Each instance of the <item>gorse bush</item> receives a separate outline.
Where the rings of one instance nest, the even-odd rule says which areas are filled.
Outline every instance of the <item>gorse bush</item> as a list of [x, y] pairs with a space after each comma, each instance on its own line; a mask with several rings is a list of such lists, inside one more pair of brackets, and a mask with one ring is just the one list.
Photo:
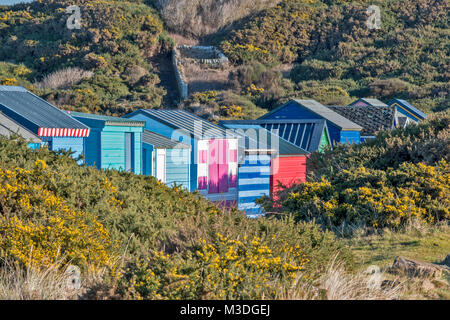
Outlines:
[[96, 267], [111, 266], [114, 248], [110, 235], [96, 217], [83, 212], [71, 209], [62, 198], [56, 196], [46, 188], [48, 176], [46, 162], [37, 159], [35, 167], [31, 170], [26, 170], [19, 168], [8, 170], [0, 169], [0, 205], [1, 209], [0, 222], [0, 249], [4, 258], [13, 258], [27, 266], [42, 267], [47, 267], [62, 259], [65, 263], [69, 262], [86, 267]]
[[382, 131], [377, 134], [377, 139], [370, 140], [358, 145], [342, 145], [336, 146], [324, 153], [313, 153], [309, 159], [308, 164], [308, 171], [319, 178], [322, 176], [331, 176], [341, 170], [354, 168], [362, 166], [372, 169], [385, 170], [389, 168], [397, 168], [402, 164], [406, 162], [410, 162], [415, 164], [422, 163], [433, 166], [442, 159], [450, 163], [450, 117], [449, 113], [441, 113], [434, 116], [430, 116], [428, 120], [416, 125], [409, 126], [403, 129], [399, 129], [390, 131]]
[[[272, 249], [262, 243], [259, 237], [249, 238], [245, 237], [241, 240], [234, 240], [217, 233], [217, 238], [213, 243], [209, 243], [205, 240], [201, 240], [197, 250], [188, 251], [184, 259], [189, 261], [181, 264], [178, 256], [165, 255], [161, 252], [154, 255], [152, 259], [148, 259], [134, 266], [137, 270], [129, 269], [132, 275], [129, 292], [135, 298], [158, 298], [167, 297], [171, 299], [187, 299], [199, 297], [207, 299], [249, 299], [256, 297], [275, 298], [279, 288], [283, 285], [291, 285], [298, 277], [302, 277], [302, 270], [309, 260], [297, 244], [294, 248], [285, 241], [280, 248], [276, 247]], [[182, 268], [178, 269], [180, 264]]]
[[[134, 109], [149, 104], [160, 106], [165, 91], [157, 86], [159, 80], [153, 69], [150, 59], [157, 54], [166, 53], [171, 48], [170, 41], [164, 33], [163, 24], [155, 10], [139, 1], [122, 1], [53, 0], [49, 1], [35, 1], [28, 4], [0, 8], [0, 60], [11, 61], [16, 67], [3, 77], [0, 64], [0, 83], [22, 85], [32, 82], [38, 85], [32, 90], [62, 108], [87, 112], [100, 112], [121, 115]], [[81, 17], [81, 29], [67, 29], [66, 23], [70, 15], [66, 13], [66, 8], [73, 5], [80, 7]], [[139, 67], [149, 72], [147, 81], [139, 81], [129, 72]], [[85, 70], [84, 76], [67, 72], [73, 68], [81, 68]], [[25, 65], [30, 72], [17, 74], [17, 67]], [[5, 83], [5, 78], [16, 78], [16, 82]]]
[[450, 219], [450, 167], [447, 162], [443, 161], [434, 166], [428, 166], [421, 164], [416, 165], [408, 163], [404, 163], [397, 169], [380, 170], [368, 169], [361, 167], [350, 170], [344, 170], [336, 174], [330, 181], [324, 178], [319, 182], [308, 182], [290, 189], [287, 199], [282, 202], [283, 209], [295, 215], [297, 219], [308, 220], [315, 218], [317, 222], [331, 228], [344, 224], [366, 225], [381, 228], [388, 227], [397, 228], [405, 225], [415, 219], [425, 223], [435, 223]]
[[172, 298], [201, 299], [212, 298], [255, 299], [276, 297], [273, 291], [278, 292], [299, 281], [307, 282], [318, 278], [331, 257], [338, 251], [348, 266], [352, 266], [352, 256], [335, 238], [331, 232], [323, 232], [313, 223], [296, 223], [291, 219], [249, 219], [235, 209], [223, 210], [197, 194], [188, 192], [177, 186], [170, 188], [153, 178], [112, 170], [101, 170], [79, 166], [65, 151], [57, 154], [46, 149], [29, 150], [25, 141], [0, 137], [0, 167], [3, 175], [0, 179], [0, 207], [1, 257], [12, 259], [26, 265], [30, 262], [44, 266], [58, 258], [88, 268], [92, 266], [103, 267], [103, 278], [87, 290], [86, 297], [95, 298], [113, 297], [119, 298], [167, 299]]
[[450, 146], [449, 125], [450, 116], [446, 113], [432, 117], [429, 121], [402, 129], [380, 133], [375, 140], [356, 145], [337, 146], [323, 153], [313, 153], [308, 161], [308, 170], [311, 171], [307, 182], [282, 191], [276, 205], [266, 200], [265, 207], [292, 214], [296, 220], [316, 221], [324, 227], [332, 229], [344, 225], [356, 225], [374, 228], [401, 228], [415, 221], [428, 224], [433, 224], [450, 220], [450, 181], [449, 150]]

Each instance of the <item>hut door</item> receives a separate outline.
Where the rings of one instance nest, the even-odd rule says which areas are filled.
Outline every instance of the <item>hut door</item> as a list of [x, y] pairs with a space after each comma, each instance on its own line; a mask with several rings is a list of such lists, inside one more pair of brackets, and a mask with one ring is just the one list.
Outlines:
[[125, 133], [125, 171], [130, 172], [134, 172], [134, 134], [132, 133]]
[[156, 150], [157, 154], [157, 162], [156, 167], [157, 171], [156, 176], [157, 179], [164, 183], [166, 182], [166, 154], [165, 150], [158, 149]]
[[209, 194], [228, 192], [228, 170], [229, 172], [228, 163], [228, 140], [210, 140], [209, 145], [209, 170], [208, 174], [209, 178]]

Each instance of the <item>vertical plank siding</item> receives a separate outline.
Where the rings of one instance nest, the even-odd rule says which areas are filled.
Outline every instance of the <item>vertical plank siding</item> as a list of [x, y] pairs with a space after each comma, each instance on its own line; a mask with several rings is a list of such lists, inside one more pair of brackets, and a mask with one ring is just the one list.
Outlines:
[[167, 185], [172, 186], [175, 184], [189, 190], [189, 165], [190, 149], [167, 149], [166, 158], [166, 181]]
[[134, 153], [134, 171], [132, 171], [136, 174], [142, 174], [142, 133], [140, 132], [134, 132], [134, 147], [133, 145]]
[[91, 132], [88, 138], [86, 138], [85, 143], [85, 152], [86, 164], [89, 166], [95, 166], [100, 169], [101, 167], [101, 134], [99, 131], [95, 130], [91, 130]]
[[273, 199], [277, 199], [276, 193], [280, 190], [280, 184], [289, 187], [296, 183], [302, 183], [306, 181], [306, 156], [294, 156], [292, 157], [280, 157], [273, 159], [271, 169], [271, 194]]

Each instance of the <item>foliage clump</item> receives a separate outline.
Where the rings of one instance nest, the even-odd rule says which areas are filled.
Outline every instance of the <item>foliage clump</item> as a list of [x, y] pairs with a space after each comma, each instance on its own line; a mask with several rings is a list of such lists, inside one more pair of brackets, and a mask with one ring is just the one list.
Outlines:
[[264, 205], [268, 208], [292, 214], [296, 220], [314, 220], [324, 227], [336, 230], [340, 226], [350, 225], [374, 228], [400, 228], [417, 221], [427, 224], [433, 224], [450, 221], [450, 173], [449, 159], [450, 139], [449, 114], [440, 114], [423, 123], [392, 131], [380, 133], [375, 140], [356, 145], [342, 145], [322, 153], [313, 153], [308, 161], [308, 168], [310, 175], [307, 182], [282, 191], [276, 204], [266, 200]]
[[15, 168], [11, 170], [0, 169], [0, 206], [1, 210], [0, 221], [0, 249], [4, 259], [14, 259], [26, 266], [41, 267], [48, 267], [57, 262], [72, 263], [85, 267], [94, 268], [111, 266], [113, 261], [114, 246], [109, 233], [96, 217], [84, 212], [70, 208], [61, 197], [57, 196], [46, 187], [48, 176], [46, 163], [41, 160], [37, 160], [34, 168], [30, 170]]
[[44, 266], [59, 258], [64, 258], [63, 265], [69, 263], [89, 267], [94, 265], [103, 266], [103, 277], [94, 281], [85, 293], [88, 298], [198, 299], [217, 298], [253, 299], [272, 298], [295, 283], [311, 281], [320, 277], [331, 257], [339, 251], [341, 259], [351, 266], [352, 258], [348, 250], [336, 241], [333, 233], [321, 231], [314, 223], [296, 223], [291, 219], [249, 219], [235, 209], [221, 209], [198, 194], [189, 192], [178, 186], [170, 188], [154, 178], [111, 170], [99, 170], [78, 165], [65, 151], [54, 153], [45, 148], [29, 150], [27, 144], [19, 139], [0, 137], [0, 168], [3, 175], [0, 179], [0, 207], [1, 257], [27, 264], [31, 255], [33, 264]]
[[[0, 84], [17, 85], [25, 85], [36, 82], [36, 88], [28, 88], [61, 108], [92, 113], [99, 112], [115, 115], [120, 115], [148, 104], [159, 106], [166, 91], [158, 86], [160, 81], [153, 69], [151, 58], [159, 54], [166, 54], [174, 46], [163, 30], [163, 24], [155, 10], [142, 2], [109, 0], [95, 1], [78, 0], [72, 1], [60, 0], [37, 1], [24, 5], [17, 5], [10, 7], [0, 7], [0, 61], [10, 61], [11, 65], [0, 64]], [[81, 29], [68, 29], [66, 25], [69, 16], [66, 12], [66, 8], [73, 5], [79, 6], [81, 13]], [[72, 72], [75, 68], [83, 68], [82, 74]], [[22, 66], [30, 70], [24, 73], [17, 69]], [[142, 69], [147, 72], [135, 72]]]
[[[442, 39], [448, 39], [448, 3], [444, 0], [333, 1], [301, 0], [283, 0], [277, 5], [246, 19], [232, 31], [222, 37], [220, 44], [223, 51], [235, 64], [247, 66], [259, 62], [271, 68], [280, 64], [285, 65], [294, 64], [288, 78], [294, 83], [291, 92], [276, 95], [278, 99], [294, 96], [316, 99], [324, 104], [348, 104], [355, 97], [371, 96], [388, 101], [393, 98], [404, 98], [425, 112], [437, 112], [448, 108], [448, 74], [446, 67], [449, 63], [449, 51]], [[366, 24], [369, 17], [367, 10], [370, 4], [379, 6], [381, 13], [381, 29], [369, 29]], [[326, 95], [326, 89], [340, 88], [346, 92], [340, 94], [336, 91], [331, 95]], [[272, 108], [277, 105], [269, 101], [259, 106]]]

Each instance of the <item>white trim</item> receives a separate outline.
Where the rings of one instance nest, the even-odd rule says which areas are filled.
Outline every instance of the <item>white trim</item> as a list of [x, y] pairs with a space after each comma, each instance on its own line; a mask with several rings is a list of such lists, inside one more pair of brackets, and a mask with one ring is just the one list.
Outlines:
[[156, 178], [160, 180], [162, 183], [166, 183], [166, 150], [164, 149], [156, 149], [156, 174]]
[[198, 149], [199, 151], [204, 150], [208, 151], [209, 149], [209, 141], [207, 140], [199, 140], [198, 143]]

